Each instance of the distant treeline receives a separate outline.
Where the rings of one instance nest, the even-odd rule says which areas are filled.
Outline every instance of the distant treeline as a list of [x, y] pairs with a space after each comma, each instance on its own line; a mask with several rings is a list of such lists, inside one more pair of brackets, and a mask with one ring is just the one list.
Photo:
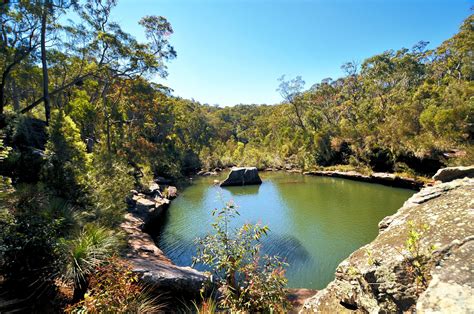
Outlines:
[[144, 299], [134, 277], [117, 277], [117, 268], [125, 273], [128, 268], [110, 257], [120, 253], [121, 235], [118, 228], [125, 212], [124, 197], [131, 188], [139, 188], [157, 176], [179, 177], [199, 170], [243, 164], [264, 167], [297, 167], [303, 169], [339, 165], [349, 168], [430, 174], [443, 164], [474, 162], [473, 139], [474, 88], [473, 49], [474, 45], [473, 16], [467, 18], [457, 34], [432, 51], [426, 49], [426, 43], [420, 42], [411, 49], [384, 52], [361, 62], [343, 64], [345, 76], [336, 80], [326, 79], [305, 91], [301, 77], [290, 80], [281, 79], [278, 89], [284, 98], [279, 105], [243, 105], [221, 108], [171, 96], [169, 88], [152, 82], [152, 76], [166, 76], [166, 62], [177, 55], [167, 38], [174, 32], [167, 20], [159, 16], [148, 16], [141, 19], [147, 41], [141, 43], [111, 20], [110, 12], [116, 4], [115, 0], [48, 1], [7, 1], [0, 5], [0, 296], [0, 310], [54, 308], [63, 309], [69, 305], [71, 311], [134, 311]]

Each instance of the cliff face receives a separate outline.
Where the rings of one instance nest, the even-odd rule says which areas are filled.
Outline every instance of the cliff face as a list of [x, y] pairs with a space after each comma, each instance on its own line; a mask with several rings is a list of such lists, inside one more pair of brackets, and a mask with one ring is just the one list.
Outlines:
[[[474, 249], [474, 179], [464, 178], [426, 188], [411, 197], [397, 213], [382, 220], [379, 225], [380, 233], [374, 241], [356, 251], [340, 264], [336, 271], [336, 278], [327, 287], [305, 302], [303, 311], [328, 312], [332, 313], [357, 312], [363, 313], [398, 312], [415, 310], [419, 313], [447, 312], [452, 313], [472, 313], [474, 309], [474, 278], [472, 265]], [[412, 250], [407, 242], [408, 238], [412, 240]]]

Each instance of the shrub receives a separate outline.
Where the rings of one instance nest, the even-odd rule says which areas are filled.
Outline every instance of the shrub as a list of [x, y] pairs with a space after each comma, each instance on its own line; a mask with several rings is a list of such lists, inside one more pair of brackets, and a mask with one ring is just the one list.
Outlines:
[[74, 298], [76, 301], [82, 298], [87, 288], [88, 284], [89, 278], [96, 268], [100, 267], [107, 259], [117, 252], [120, 242], [115, 232], [95, 224], [87, 224], [76, 237], [69, 240], [62, 240], [62, 250], [64, 258], [62, 269], [62, 276], [65, 282], [72, 283], [74, 288]]
[[90, 158], [86, 151], [86, 147], [80, 136], [80, 133], [73, 120], [62, 111], [54, 110], [52, 114], [51, 124], [49, 128], [50, 137], [46, 147], [46, 164], [43, 170], [43, 175], [45, 182], [55, 188], [58, 194], [72, 200], [77, 200], [85, 194], [84, 189], [86, 185], [86, 175], [90, 168]]
[[124, 261], [116, 257], [111, 257], [103, 264], [95, 268], [90, 280], [89, 288], [83, 300], [66, 308], [66, 313], [155, 313], [163, 310], [165, 304], [158, 304], [158, 297], [151, 297], [148, 291], [138, 283], [138, 276], [132, 272], [130, 265]]
[[430, 268], [430, 264], [433, 252], [435, 250], [435, 246], [431, 245], [424, 248], [422, 242], [426, 234], [429, 229], [429, 225], [423, 224], [418, 226], [412, 221], [408, 221], [408, 233], [405, 245], [405, 250], [401, 254], [404, 258], [405, 267], [408, 274], [416, 284], [416, 292], [418, 295], [428, 287], [429, 282], [431, 279]]
[[288, 306], [286, 299], [286, 293], [284, 288], [287, 282], [284, 269], [286, 265], [276, 257], [265, 256], [260, 259], [260, 239], [269, 231], [268, 227], [259, 225], [245, 224], [239, 228], [231, 228], [231, 221], [239, 214], [234, 204], [229, 202], [222, 210], [215, 209], [212, 213], [216, 221], [211, 225], [215, 232], [197, 240], [198, 248], [198, 253], [194, 263], [202, 263], [211, 267], [216, 283], [221, 287], [222, 297], [219, 301], [219, 306], [232, 311], [284, 311]]
[[17, 299], [31, 297], [40, 302], [45, 299], [41, 297], [47, 296], [55, 291], [54, 279], [59, 269], [59, 262], [61, 258], [58, 248], [58, 239], [66, 234], [74, 222], [69, 207], [63, 200], [52, 197], [48, 191], [41, 184], [36, 185], [22, 185], [16, 187], [16, 191], [9, 195], [8, 202], [2, 203], [0, 228], [1, 272], [9, 288], [14, 294]]

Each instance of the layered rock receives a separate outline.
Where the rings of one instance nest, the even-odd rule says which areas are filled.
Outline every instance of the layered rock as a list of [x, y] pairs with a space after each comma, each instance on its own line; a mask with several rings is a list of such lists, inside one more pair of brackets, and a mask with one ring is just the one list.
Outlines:
[[163, 214], [169, 205], [169, 200], [160, 196], [163, 194], [168, 194], [176, 197], [177, 189], [170, 186], [163, 190], [157, 185], [152, 185], [143, 194], [136, 191], [132, 191], [132, 196], [127, 199], [130, 206], [129, 212], [125, 216], [125, 221], [121, 224], [122, 229], [126, 232], [128, 245], [126, 256], [127, 260], [131, 262], [132, 266], [132, 271], [139, 274], [140, 280], [148, 285], [156, 291], [169, 293], [177, 295], [190, 295], [194, 296], [198, 293], [204, 282], [209, 279], [206, 275], [190, 267], [181, 267], [174, 265], [170, 259], [156, 246], [152, 238], [145, 230], [156, 224], [161, 219]]
[[433, 179], [437, 181], [446, 182], [459, 178], [467, 177], [474, 178], [474, 164], [473, 166], [461, 167], [450, 167], [439, 169], [433, 177]]
[[221, 182], [220, 186], [233, 186], [252, 185], [261, 184], [262, 182], [258, 174], [258, 171], [256, 167], [233, 167], [227, 178], [222, 182]]
[[[474, 286], [472, 260], [474, 249], [474, 226], [473, 222], [474, 200], [474, 179], [464, 178], [426, 188], [410, 198], [396, 214], [386, 218], [379, 224], [380, 232], [374, 241], [354, 252], [337, 267], [335, 280], [305, 303], [303, 312], [343, 313], [347, 312], [374, 313], [414, 311], [418, 313], [474, 313]], [[412, 254], [407, 249], [406, 242], [411, 229], [410, 224], [416, 228], [427, 225], [422, 237], [418, 240], [419, 250], [425, 269], [422, 276], [428, 281], [425, 285], [416, 281], [416, 265]], [[430, 247], [434, 245], [435, 251]]]
[[424, 186], [424, 182], [413, 179], [414, 178], [401, 177], [394, 174], [386, 173], [377, 173], [377, 172], [367, 175], [354, 171], [309, 171], [302, 173], [306, 175], [322, 176], [342, 178], [358, 181], [374, 183], [390, 186], [397, 187], [413, 189], [418, 190]]

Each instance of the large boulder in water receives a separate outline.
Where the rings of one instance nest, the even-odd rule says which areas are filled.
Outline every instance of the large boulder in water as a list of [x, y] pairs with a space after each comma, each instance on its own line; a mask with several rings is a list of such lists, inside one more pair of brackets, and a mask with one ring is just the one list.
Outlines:
[[258, 174], [258, 171], [256, 167], [233, 167], [227, 178], [222, 182], [221, 182], [220, 186], [233, 186], [252, 185], [261, 184], [262, 182]]
[[439, 169], [433, 177], [434, 180], [443, 182], [447, 182], [451, 181], [455, 179], [467, 177], [473, 178], [474, 176], [474, 165], [470, 166], [464, 167], [450, 167]]

